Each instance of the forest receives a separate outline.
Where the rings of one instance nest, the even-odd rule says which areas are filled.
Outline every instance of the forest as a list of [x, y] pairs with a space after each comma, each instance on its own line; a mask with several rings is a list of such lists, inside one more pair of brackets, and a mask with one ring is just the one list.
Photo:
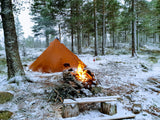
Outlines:
[[[142, 0], [132, 1], [134, 0], [126, 0], [122, 1], [114, 0], [97, 0], [89, 1], [77, 0], [69, 1], [65, 0], [59, 1], [52, 1], [45, 2], [37, 0], [34, 3], [31, 8], [34, 22], [36, 23], [33, 28], [33, 30], [36, 36], [41, 35], [45, 36], [46, 42], [47, 47], [49, 43], [48, 38], [58, 34], [60, 40], [62, 35], [69, 36], [69, 41], [71, 45], [71, 51], [77, 51], [78, 55], [82, 53], [82, 47], [94, 47], [94, 56], [100, 55], [104, 55], [107, 51], [104, 49], [107, 47], [118, 48], [120, 45], [122, 43], [130, 44], [133, 54], [138, 50], [145, 44], [155, 43], [159, 44], [159, 12], [159, 1], [157, 0], [150, 1]], [[57, 31], [53, 30], [53, 27], [57, 25], [58, 29]]]
[[[82, 119], [87, 120], [93, 119], [97, 120], [108, 119], [113, 119], [131, 118], [137, 120], [143, 119], [146, 120], [156, 120], [160, 119], [160, 55], [160, 0], [20, 0], [0, 0], [0, 90], [0, 120], [19, 119], [37, 120], [41, 119], [72, 120]], [[83, 98], [92, 97], [96, 100], [104, 100], [104, 97], [113, 97], [118, 95], [116, 102], [110, 103], [116, 112], [111, 115], [102, 112], [102, 104], [86, 104], [85, 108], [81, 103], [78, 108], [78, 113], [74, 113], [76, 108], [71, 105], [69, 106], [72, 110], [68, 113], [70, 117], [65, 118], [64, 111], [65, 110], [64, 103], [65, 99], [70, 99]], [[24, 25], [29, 26], [32, 33], [26, 32]], [[33, 24], [27, 21], [21, 17], [29, 19]], [[73, 77], [69, 78], [68, 74]], [[82, 75], [80, 77], [79, 71]]]

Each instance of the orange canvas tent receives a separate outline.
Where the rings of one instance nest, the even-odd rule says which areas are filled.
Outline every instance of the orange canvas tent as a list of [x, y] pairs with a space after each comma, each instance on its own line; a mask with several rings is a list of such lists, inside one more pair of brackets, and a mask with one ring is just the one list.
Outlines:
[[66, 69], [73, 68], [77, 68], [79, 63], [83, 64], [86, 68], [86, 65], [73, 53], [66, 47], [65, 46], [64, 44], [60, 43], [61, 42], [57, 39], [55, 39], [55, 40], [51, 42], [49, 47], [29, 66], [29, 70], [30, 69], [33, 71], [43, 72], [48, 73], [61, 72]]

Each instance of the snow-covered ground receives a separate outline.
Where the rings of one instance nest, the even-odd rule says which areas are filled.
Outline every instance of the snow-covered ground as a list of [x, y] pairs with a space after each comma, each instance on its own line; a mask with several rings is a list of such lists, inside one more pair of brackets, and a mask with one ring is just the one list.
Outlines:
[[[132, 105], [139, 103], [142, 107], [142, 111], [140, 114], [136, 114], [136, 120], [159, 120], [160, 118], [160, 71], [160, 56], [156, 56], [157, 62], [151, 61], [152, 55], [138, 55], [138, 58], [132, 58], [131, 55], [111, 55], [99, 56], [95, 57], [88, 54], [79, 55], [79, 57], [87, 66], [91, 71], [95, 73], [96, 77], [100, 82], [103, 89], [103, 93], [106, 95], [120, 95], [122, 99], [117, 102], [118, 108], [118, 112], [115, 116], [120, 116], [128, 114], [131, 114]], [[0, 104], [0, 110], [8, 110], [14, 113], [11, 119], [16, 120], [55, 120], [53, 119], [62, 120], [92, 120], [100, 120], [109, 116], [101, 113], [97, 110], [86, 111], [80, 114], [79, 116], [65, 119], [61, 117], [61, 104], [53, 104], [52, 102], [48, 102], [48, 98], [45, 92], [50, 92], [56, 81], [62, 77], [62, 73], [57, 73], [47, 74], [29, 71], [27, 66], [25, 69], [26, 75], [35, 82], [31, 83], [20, 83], [19, 85], [15, 84], [8, 84], [7, 78], [6, 74], [0, 74], [0, 91], [10, 92], [15, 95], [11, 101], [4, 104]], [[29, 49], [26, 57], [22, 57], [23, 61], [23, 65], [28, 65], [32, 63], [43, 51], [42, 49]], [[2, 58], [5, 56], [4, 51], [0, 52]]]

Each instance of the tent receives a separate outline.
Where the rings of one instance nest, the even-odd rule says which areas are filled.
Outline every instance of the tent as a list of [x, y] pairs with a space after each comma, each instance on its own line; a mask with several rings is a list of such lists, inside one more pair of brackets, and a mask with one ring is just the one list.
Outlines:
[[73, 53], [66, 47], [65, 46], [64, 44], [60, 43], [61, 42], [57, 39], [55, 39], [55, 40], [51, 42], [48, 48], [29, 66], [29, 70], [30, 69], [33, 71], [43, 72], [48, 73], [61, 72], [66, 69], [73, 68], [77, 68], [79, 63], [83, 64], [86, 68], [86, 65]]

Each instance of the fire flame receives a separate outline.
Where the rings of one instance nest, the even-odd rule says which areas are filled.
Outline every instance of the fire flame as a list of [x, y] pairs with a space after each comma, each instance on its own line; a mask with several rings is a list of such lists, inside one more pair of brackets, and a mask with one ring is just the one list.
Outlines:
[[79, 78], [77, 79], [83, 82], [87, 82], [88, 80], [92, 80], [92, 78], [87, 72], [87, 70], [84, 70], [84, 65], [81, 63], [79, 63], [78, 68], [76, 72], [77, 73], [76, 78]]

